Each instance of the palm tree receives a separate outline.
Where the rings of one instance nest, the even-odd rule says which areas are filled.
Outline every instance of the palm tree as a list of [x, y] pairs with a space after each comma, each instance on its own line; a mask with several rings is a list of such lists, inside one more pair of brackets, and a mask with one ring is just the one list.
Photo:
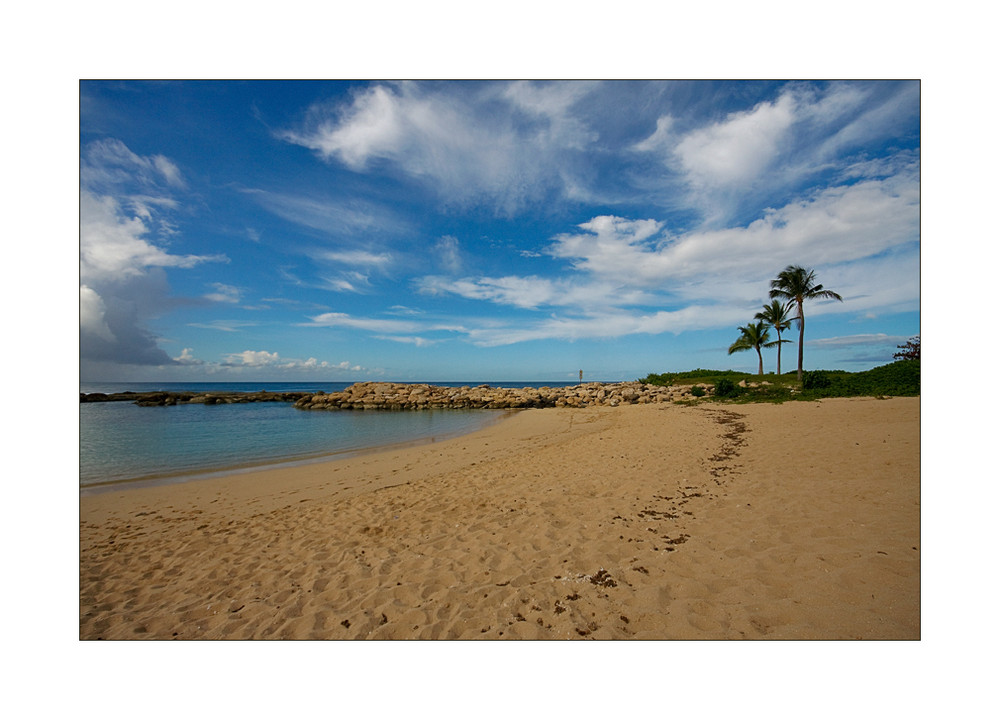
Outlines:
[[781, 338], [781, 332], [788, 329], [791, 323], [788, 313], [790, 307], [789, 303], [782, 303], [777, 300], [773, 300], [770, 305], [763, 305], [763, 312], [757, 312], [753, 319], [762, 320], [776, 330], [778, 339], [775, 344], [777, 345], [777, 375], [781, 376], [781, 344], [791, 342]]
[[815, 272], [799, 266], [788, 265], [776, 278], [770, 282], [771, 289], [769, 295], [771, 299], [780, 298], [786, 300], [790, 305], [794, 304], [797, 310], [796, 318], [799, 327], [798, 364], [797, 377], [801, 383], [803, 368], [803, 349], [805, 320], [803, 306], [804, 300], [826, 298], [844, 301], [840, 295], [830, 290], [825, 290], [821, 284], [815, 284]]
[[759, 367], [758, 374], [763, 376], [763, 363], [761, 347], [771, 347], [777, 343], [769, 342], [769, 330], [763, 321], [759, 321], [755, 323], [738, 328], [742, 335], [729, 347], [728, 354], [732, 355], [733, 353], [752, 349], [756, 350], [759, 360]]

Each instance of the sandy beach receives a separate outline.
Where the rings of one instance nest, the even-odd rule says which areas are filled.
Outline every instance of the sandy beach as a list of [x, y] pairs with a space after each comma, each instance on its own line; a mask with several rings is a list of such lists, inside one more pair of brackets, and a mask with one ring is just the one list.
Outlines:
[[328, 462], [279, 468], [152, 488], [120, 489], [80, 498], [80, 639], [920, 639], [920, 398], [858, 399], [731, 406], [714, 402], [525, 410], [479, 432], [433, 444], [387, 450]]

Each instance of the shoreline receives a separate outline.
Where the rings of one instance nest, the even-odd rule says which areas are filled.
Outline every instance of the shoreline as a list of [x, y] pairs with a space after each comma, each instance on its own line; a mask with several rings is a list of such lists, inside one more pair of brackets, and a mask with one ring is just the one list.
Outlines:
[[774, 405], [668, 404], [525, 410], [487, 428], [434, 444], [187, 483], [101, 493], [80, 499], [80, 639], [198, 638], [475, 639], [920, 639], [920, 398], [850, 398]]
[[478, 426], [470, 430], [460, 430], [395, 442], [321, 453], [314, 455], [291, 456], [286, 459], [277, 459], [247, 464], [222, 466], [202, 469], [162, 473], [152, 475], [104, 481], [79, 486], [80, 497], [87, 497], [115, 490], [124, 490], [173, 485], [272, 470], [278, 471], [302, 465], [333, 462], [358, 456], [442, 442], [474, 433], [503, 421], [519, 410], [507, 410], [485, 420]]

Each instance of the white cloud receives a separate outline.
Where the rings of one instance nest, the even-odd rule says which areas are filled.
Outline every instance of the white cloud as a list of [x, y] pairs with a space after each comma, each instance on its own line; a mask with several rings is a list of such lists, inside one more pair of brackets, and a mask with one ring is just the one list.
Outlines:
[[502, 95], [521, 111], [546, 121], [535, 130], [537, 139], [543, 144], [564, 148], [584, 149], [599, 138], [597, 134], [571, 113], [573, 106], [594, 90], [597, 84], [589, 82], [539, 83], [523, 81], [510, 84], [503, 89]]
[[128, 214], [119, 200], [111, 196], [99, 196], [85, 189], [80, 189], [80, 282], [81, 286], [80, 347], [81, 359], [141, 364], [163, 364], [172, 361], [158, 346], [155, 338], [145, 327], [147, 318], [160, 310], [169, 294], [162, 268], [189, 268], [204, 262], [229, 260], [224, 256], [174, 255], [156, 243], [148, 224], [158, 212], [154, 207], [170, 207], [169, 203], [143, 205], [142, 217]]
[[141, 275], [149, 267], [176, 267], [189, 268], [200, 263], [210, 261], [226, 261], [225, 256], [173, 255], [148, 240], [150, 231], [141, 218], [126, 216], [117, 200], [108, 196], [100, 197], [83, 190], [80, 196], [80, 230], [81, 276], [85, 281], [98, 282], [124, 277]]
[[310, 357], [304, 360], [295, 358], [282, 358], [279, 353], [262, 350], [246, 350], [241, 352], [226, 354], [223, 363], [205, 363], [190, 356], [190, 349], [186, 349], [178, 360], [190, 364], [194, 363], [205, 364], [216, 370], [222, 369], [233, 371], [256, 370], [263, 369], [273, 372], [307, 373], [316, 371], [335, 372], [345, 371], [356, 372], [367, 371], [363, 366], [346, 361], [339, 362], [321, 361], [314, 357]]
[[240, 302], [241, 291], [239, 288], [229, 285], [221, 283], [212, 283], [211, 287], [215, 288], [215, 292], [207, 294], [203, 297], [214, 302], [220, 302], [234, 304]]
[[105, 305], [103, 299], [91, 288], [85, 285], [80, 285], [80, 329], [82, 334], [88, 334], [109, 342], [114, 342], [114, 337], [105, 319]]
[[322, 287], [337, 292], [365, 293], [369, 284], [368, 276], [357, 272], [342, 273], [340, 277], [322, 277]]
[[427, 294], [435, 294], [448, 293], [471, 299], [488, 300], [499, 303], [524, 308], [531, 308], [554, 303], [558, 295], [558, 281], [534, 276], [524, 277], [512, 276], [496, 278], [484, 277], [474, 279], [468, 278], [454, 280], [430, 275], [418, 281], [419, 290]]
[[818, 347], [850, 347], [875, 345], [876, 346], [893, 345], [904, 342], [909, 338], [905, 336], [891, 336], [884, 333], [877, 333], [814, 339], [806, 341], [806, 345]]
[[259, 324], [251, 321], [242, 321], [220, 320], [222, 319], [204, 323], [188, 323], [188, 326], [222, 332], [237, 332], [244, 327], [253, 327]]
[[460, 272], [462, 265], [462, 261], [460, 247], [458, 239], [453, 236], [447, 235], [440, 238], [435, 244], [433, 250], [438, 259], [439, 264], [447, 271], [453, 274]]
[[184, 348], [180, 356], [173, 358], [176, 363], [183, 365], [205, 365], [204, 361], [196, 358], [192, 355], [193, 348]]
[[321, 251], [316, 253], [315, 257], [327, 261], [349, 265], [362, 266], [372, 266], [379, 267], [384, 266], [392, 262], [392, 255], [388, 253], [375, 253], [364, 250], [342, 250], [340, 251]]
[[181, 190], [186, 184], [178, 166], [162, 155], [140, 156], [133, 152], [120, 140], [109, 138], [89, 143], [84, 149], [81, 165], [81, 184], [94, 189], [138, 185], [144, 187], [160, 187], [164, 185]]
[[366, 330], [381, 333], [411, 333], [419, 331], [421, 324], [410, 321], [354, 317], [344, 313], [334, 312], [328, 312], [310, 318], [312, 322], [300, 324], [304, 326], [319, 327], [345, 327]]
[[244, 189], [244, 193], [250, 196], [268, 211], [295, 224], [321, 231], [332, 236], [353, 238], [362, 236], [402, 234], [408, 232], [408, 228], [389, 207], [363, 200], [339, 198], [335, 199], [273, 192], [257, 189]]
[[[761, 103], [750, 111], [731, 114], [726, 120], [686, 134], [673, 149], [690, 182], [697, 188], [749, 182], [767, 170], [773, 161], [783, 137], [795, 120], [795, 102], [791, 94], [783, 94], [777, 101]], [[662, 132], [659, 123], [656, 132]]]
[[621, 277], [631, 277], [637, 269], [631, 264], [636, 260], [636, 255], [646, 252], [646, 242], [661, 230], [663, 224], [652, 219], [635, 221], [612, 216], [600, 216], [578, 226], [586, 232], [582, 234], [566, 234], [557, 236], [554, 243], [547, 251], [553, 256], [573, 259], [575, 268], [596, 274]]
[[388, 157], [398, 152], [406, 140], [405, 118], [398, 97], [384, 86], [374, 86], [368, 91], [355, 95], [353, 106], [340, 112], [340, 123], [330, 119], [323, 119], [311, 134], [288, 133], [287, 139], [318, 151], [325, 158], [336, 156], [343, 162], [354, 169], [364, 169], [371, 158]]
[[246, 366], [252, 366], [273, 365], [278, 363], [280, 359], [277, 352], [257, 351], [246, 350], [239, 353], [233, 353], [226, 355], [229, 363]]
[[438, 341], [416, 336], [385, 336], [377, 335], [376, 338], [384, 340], [406, 344], [411, 344], [417, 347], [422, 347], [431, 345], [436, 343]]
[[651, 220], [635, 222], [613, 217], [600, 217], [580, 226], [586, 233], [559, 235], [550, 250], [552, 255], [571, 259], [578, 270], [640, 288], [670, 288], [671, 292], [687, 298], [710, 298], [748, 280], [755, 282], [770, 277], [787, 264], [826, 265], [848, 262], [877, 255], [895, 247], [919, 241], [919, 187], [914, 176], [897, 176], [889, 179], [868, 181], [828, 189], [775, 210], [744, 227], [690, 233], [678, 236], [657, 233], [661, 225]]
[[633, 145], [632, 149], [641, 152], [653, 152], [667, 154], [678, 141], [672, 134], [675, 119], [668, 115], [658, 117], [655, 132], [643, 140]]
[[541, 88], [531, 84], [464, 86], [447, 83], [400, 83], [392, 86], [376, 85], [355, 93], [347, 105], [313, 107], [300, 130], [283, 132], [283, 139], [315, 150], [324, 160], [341, 163], [357, 172], [371, 172], [385, 163], [417, 182], [428, 184], [448, 206], [484, 201], [501, 214], [512, 214], [523, 205], [541, 202], [548, 191], [567, 191], [577, 185], [564, 161], [567, 152], [578, 152], [598, 137], [570, 113], [571, 108], [591, 87], [578, 83], [551, 84]]
[[630, 147], [634, 151], [661, 160], [661, 175], [657, 182], [652, 174], [636, 178], [638, 183], [658, 185], [660, 194], [673, 200], [663, 201], [678, 208], [700, 210], [702, 227], [721, 227], [777, 197], [787, 196], [823, 171], [842, 171], [844, 165], [857, 161], [857, 152], [900, 132], [901, 123], [918, 111], [919, 84], [831, 83], [824, 86], [787, 84], [775, 99], [759, 103], [750, 110], [731, 113], [722, 119], [700, 124], [688, 117], [665, 114], [658, 118], [655, 131]]
[[[915, 172], [911, 167], [898, 175], [830, 188], [766, 212], [765, 216], [746, 226], [670, 235], [659, 221], [600, 216], [579, 225], [581, 232], [557, 235], [547, 251], [551, 256], [568, 260], [575, 271], [561, 277], [521, 276], [449, 278], [429, 275], [416, 282], [420, 291], [430, 294], [447, 294], [525, 309], [562, 308], [568, 315], [489, 324], [466, 321], [461, 331], [478, 345], [494, 345], [538, 339], [577, 339], [740, 325], [766, 301], [769, 281], [786, 265], [794, 263], [820, 268], [821, 282], [845, 297], [845, 303], [814, 303], [806, 316], [839, 313], [861, 315], [873, 308], [911, 311], [919, 302], [919, 189]], [[656, 305], [668, 309], [653, 313]]]
[[675, 311], [640, 312], [612, 311], [585, 316], [571, 317], [553, 317], [533, 322], [497, 324], [470, 329], [467, 333], [472, 342], [478, 346], [491, 347], [538, 340], [564, 340], [571, 341], [593, 338], [607, 339], [637, 334], [657, 334], [668, 332], [676, 334], [687, 330], [736, 325], [745, 321], [746, 310], [742, 308], [692, 305]]

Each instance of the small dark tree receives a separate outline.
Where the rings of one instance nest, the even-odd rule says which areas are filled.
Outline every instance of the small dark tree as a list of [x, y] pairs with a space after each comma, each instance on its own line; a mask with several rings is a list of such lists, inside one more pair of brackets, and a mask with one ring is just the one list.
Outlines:
[[728, 348], [728, 354], [732, 355], [736, 352], [753, 349], [757, 352], [759, 360], [758, 375], [763, 375], [763, 363], [761, 351], [762, 347], [771, 347], [777, 344], [777, 341], [770, 343], [769, 330], [764, 321], [760, 321], [737, 328], [742, 335]]
[[893, 354], [893, 359], [898, 360], [920, 359], [920, 335], [910, 338], [905, 344], [896, 346], [900, 351]]

